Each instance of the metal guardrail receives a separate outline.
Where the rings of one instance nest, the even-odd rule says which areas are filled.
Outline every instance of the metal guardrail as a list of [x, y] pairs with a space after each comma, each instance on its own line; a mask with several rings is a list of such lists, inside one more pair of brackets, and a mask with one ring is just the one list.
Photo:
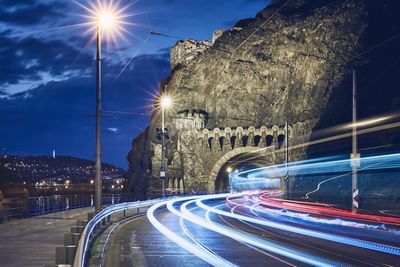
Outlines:
[[144, 201], [122, 203], [110, 206], [105, 208], [100, 212], [95, 215], [87, 224], [83, 231], [81, 236], [77, 247], [73, 266], [76, 267], [84, 267], [87, 256], [88, 249], [94, 233], [94, 230], [98, 227], [101, 222], [114, 213], [119, 212], [125, 211], [131, 209], [141, 208], [148, 207], [159, 202], [167, 200], [164, 198], [162, 199], [156, 199]]

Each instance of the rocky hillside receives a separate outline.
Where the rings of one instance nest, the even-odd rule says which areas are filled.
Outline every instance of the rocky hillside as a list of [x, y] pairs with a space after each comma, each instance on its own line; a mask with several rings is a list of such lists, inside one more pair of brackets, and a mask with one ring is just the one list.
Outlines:
[[[243, 127], [269, 125], [283, 125], [287, 120], [292, 128], [292, 137], [308, 134], [327, 121], [335, 124], [340, 118], [332, 119], [331, 112], [338, 98], [335, 92], [339, 92], [348, 85], [352, 67], [363, 48], [365, 33], [368, 29], [369, 11], [373, 9], [371, 1], [353, 0], [322, 1], [302, 0], [282, 0], [268, 6], [257, 14], [255, 18], [240, 20], [233, 28], [216, 32], [212, 41], [204, 41], [186, 40], [178, 42], [171, 50], [171, 75], [162, 82], [160, 91], [174, 97], [174, 108], [168, 115], [166, 121], [171, 137], [170, 141], [167, 145], [171, 160], [172, 155], [177, 146], [177, 130], [173, 120], [176, 113], [182, 110], [201, 110], [207, 113], [207, 129], [241, 126]], [[158, 179], [158, 171], [152, 163], [157, 144], [156, 129], [160, 124], [160, 114], [156, 112], [152, 117], [149, 127], [138, 137], [133, 140], [132, 149], [128, 156], [130, 164], [128, 173], [131, 185], [128, 193], [133, 198], [144, 198], [152, 180]], [[305, 157], [304, 153], [291, 154], [291, 161]], [[330, 116], [326, 115], [329, 110]]]

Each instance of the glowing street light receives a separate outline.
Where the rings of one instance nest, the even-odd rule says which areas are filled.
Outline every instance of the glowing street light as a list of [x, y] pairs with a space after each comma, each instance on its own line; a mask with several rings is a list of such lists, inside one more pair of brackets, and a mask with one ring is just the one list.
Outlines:
[[233, 171], [232, 167], [227, 167], [226, 171], [228, 172], [226, 173], [231, 173]]
[[165, 161], [165, 137], [166, 133], [165, 128], [165, 110], [171, 107], [172, 105], [172, 101], [171, 97], [170, 97], [166, 95], [160, 97], [160, 105], [162, 113], [162, 126], [161, 130], [162, 140], [162, 156], [160, 170], [160, 178], [162, 181], [162, 195], [164, 198], [165, 194], [165, 180], [166, 176]]
[[172, 101], [171, 97], [167, 96], [162, 96], [161, 99], [161, 108], [164, 109], [169, 109], [167, 108], [171, 107], [172, 103]]
[[114, 14], [110, 11], [106, 11], [108, 10], [101, 12], [98, 17], [98, 26], [103, 29], [110, 29], [114, 27], [116, 23], [116, 19]]

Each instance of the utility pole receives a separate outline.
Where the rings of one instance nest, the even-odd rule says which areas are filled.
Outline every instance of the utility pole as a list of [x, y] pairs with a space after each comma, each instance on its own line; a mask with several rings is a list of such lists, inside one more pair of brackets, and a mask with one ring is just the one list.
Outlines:
[[352, 105], [352, 152], [350, 156], [350, 160], [352, 169], [352, 212], [356, 213], [359, 207], [359, 196], [358, 183], [357, 170], [360, 166], [360, 154], [358, 153], [357, 142], [357, 115], [356, 88], [357, 85], [356, 80], [356, 72], [353, 68], [353, 82]]
[[289, 159], [289, 155], [288, 132], [288, 121], [286, 121], [285, 124], [285, 164], [286, 170], [285, 187], [285, 198], [288, 198], [289, 184], [289, 178], [288, 167]]
[[101, 168], [102, 170], [101, 161], [101, 28], [99, 25], [97, 28], [97, 73], [96, 90], [96, 142], [95, 165], [95, 213], [100, 212], [102, 208], [102, 179]]

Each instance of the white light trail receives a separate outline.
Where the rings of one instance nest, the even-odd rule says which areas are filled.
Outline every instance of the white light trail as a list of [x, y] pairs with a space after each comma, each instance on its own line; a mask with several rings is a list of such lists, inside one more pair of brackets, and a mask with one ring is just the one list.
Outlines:
[[[224, 260], [210, 252], [199, 246], [192, 243], [181, 237], [177, 234], [170, 230], [166, 227], [160, 222], [156, 219], [155, 214], [156, 210], [167, 204], [171, 203], [171, 201], [165, 201], [152, 206], [148, 209], [147, 213], [147, 217], [152, 225], [158, 230], [165, 236], [178, 245], [193, 254], [207, 262], [212, 265], [217, 266], [235, 266], [235, 265], [225, 260]], [[177, 199], [177, 201], [185, 201], [194, 199], [197, 197], [186, 197]]]
[[[277, 254], [289, 258], [308, 264], [315, 266], [338, 266], [337, 262], [330, 261], [322, 258], [280, 245], [276, 243], [268, 241], [242, 231], [233, 230], [220, 224], [215, 223], [211, 224], [205, 219], [192, 213], [187, 207], [189, 205], [193, 203], [197, 204], [197, 200], [195, 199], [184, 202], [181, 206], [181, 211], [179, 211], [173, 206], [180, 200], [172, 200], [167, 202], [167, 209], [174, 214], [200, 226], [238, 241], [247, 243], [249, 244]], [[217, 199], [224, 198], [228, 196], [242, 196], [244, 193], [232, 195], [233, 194], [212, 195], [208, 197], [202, 197], [202, 199]]]
[[233, 218], [277, 229], [311, 237], [330, 241], [362, 248], [368, 249], [400, 256], [400, 248], [391, 246], [368, 241], [325, 233], [321, 232], [297, 227], [280, 223], [270, 221], [262, 220], [246, 216], [239, 214], [235, 214], [214, 208], [203, 203], [203, 201], [208, 200], [215, 198], [215, 196], [207, 196], [202, 198], [195, 201], [198, 206], [210, 212]]

